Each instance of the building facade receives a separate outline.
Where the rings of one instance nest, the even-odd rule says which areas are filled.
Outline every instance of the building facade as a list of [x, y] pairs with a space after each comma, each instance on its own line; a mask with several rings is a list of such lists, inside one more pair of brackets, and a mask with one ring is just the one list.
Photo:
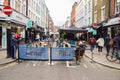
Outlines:
[[[10, 39], [11, 33], [18, 33], [20, 34], [22, 39], [21, 42], [22, 43], [24, 43], [25, 39], [25, 33], [26, 25], [29, 20], [29, 18], [25, 16], [26, 14], [26, 7], [22, 7], [25, 6], [26, 6], [26, 1], [24, 0], [1, 0], [0, 2], [1, 6], [0, 4], [0, 11], [1, 9], [0, 14], [0, 46], [1, 46], [0, 48], [4, 49], [5, 47], [5, 49], [9, 47], [10, 47]], [[4, 14], [4, 11], [3, 10], [5, 6], [9, 6], [7, 5], [11, 6], [12, 10], [12, 13], [9, 15]], [[5, 35], [2, 35], [3, 34]]]
[[74, 25], [75, 23], [75, 16], [77, 4], [77, 2], [75, 2], [72, 7], [71, 16], [71, 25]]
[[88, 27], [92, 26], [92, 17], [93, 19], [92, 14], [92, 0], [85, 0], [84, 4], [85, 2], [84, 9], [85, 12], [84, 17], [84, 27]]
[[84, 26], [85, 22], [84, 24], [84, 13], [85, 15], [84, 7], [84, 3], [85, 5], [84, 0], [78, 0], [77, 3], [76, 12], [75, 16], [76, 14], [75, 19], [76, 23], [75, 21], [75, 26], [79, 28]]
[[103, 21], [107, 21], [109, 17], [109, 0], [93, 0], [93, 20], [92, 20], [94, 25], [94, 23], [97, 23], [97, 25], [101, 24]]

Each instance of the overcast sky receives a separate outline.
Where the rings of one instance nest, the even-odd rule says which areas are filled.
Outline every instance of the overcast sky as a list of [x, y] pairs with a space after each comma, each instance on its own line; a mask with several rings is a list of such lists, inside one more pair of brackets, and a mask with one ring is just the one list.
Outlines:
[[45, 2], [50, 12], [50, 14], [53, 20], [54, 24], [59, 26], [63, 25], [66, 20], [67, 16], [70, 16], [72, 8], [72, 4], [73, 5], [75, 1], [78, 1], [76, 0], [45, 0]]

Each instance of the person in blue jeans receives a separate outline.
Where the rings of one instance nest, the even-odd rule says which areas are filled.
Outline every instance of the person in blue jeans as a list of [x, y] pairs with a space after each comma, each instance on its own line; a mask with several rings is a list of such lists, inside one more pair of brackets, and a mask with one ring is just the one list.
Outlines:
[[118, 35], [116, 33], [115, 36], [113, 40], [113, 52], [116, 51], [117, 58], [118, 57], [119, 57], [118, 51], [119, 49], [119, 40], [120, 42]]
[[89, 45], [90, 43], [90, 48], [91, 52], [93, 52], [96, 42], [96, 40], [94, 36], [92, 35], [88, 40]]
[[110, 51], [110, 47], [111, 47], [109, 43], [110, 39], [110, 37], [108, 33], [107, 36], [105, 38], [105, 43], [107, 55], [108, 56]]

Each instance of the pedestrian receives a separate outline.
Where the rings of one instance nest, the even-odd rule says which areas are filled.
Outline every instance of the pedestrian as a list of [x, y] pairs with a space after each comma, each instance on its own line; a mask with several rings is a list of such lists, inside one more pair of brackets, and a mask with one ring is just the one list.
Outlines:
[[110, 51], [110, 47], [111, 47], [109, 43], [110, 41], [110, 37], [108, 33], [107, 36], [105, 38], [105, 43], [107, 55], [108, 56]]
[[40, 41], [40, 36], [38, 32], [36, 35], [36, 41]]
[[80, 40], [85, 41], [85, 37], [83, 33], [80, 38]]
[[90, 43], [90, 49], [92, 53], [94, 51], [95, 43], [96, 45], [96, 40], [94, 36], [92, 34], [88, 40], [89, 45]]
[[119, 48], [119, 42], [120, 40], [117, 34], [116, 33], [113, 39], [113, 52], [116, 51], [115, 54], [116, 52], [117, 58], [119, 56], [118, 52]]
[[11, 37], [11, 54], [13, 59], [16, 59], [16, 50], [18, 45], [19, 39], [20, 36], [19, 36], [14, 33], [13, 33]]
[[104, 45], [104, 38], [103, 38], [100, 36], [96, 42], [98, 45], [98, 53], [102, 55], [102, 49]]
[[71, 47], [71, 46], [67, 41], [67, 39], [63, 40], [63, 42], [61, 43], [61, 47]]

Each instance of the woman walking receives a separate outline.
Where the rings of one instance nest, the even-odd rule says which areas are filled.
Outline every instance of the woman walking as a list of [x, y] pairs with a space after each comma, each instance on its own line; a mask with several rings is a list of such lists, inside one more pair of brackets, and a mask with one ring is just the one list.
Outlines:
[[96, 41], [98, 45], [98, 50], [99, 54], [103, 55], [102, 54], [102, 49], [104, 45], [104, 40], [100, 35], [100, 39], [99, 37], [97, 41]]

